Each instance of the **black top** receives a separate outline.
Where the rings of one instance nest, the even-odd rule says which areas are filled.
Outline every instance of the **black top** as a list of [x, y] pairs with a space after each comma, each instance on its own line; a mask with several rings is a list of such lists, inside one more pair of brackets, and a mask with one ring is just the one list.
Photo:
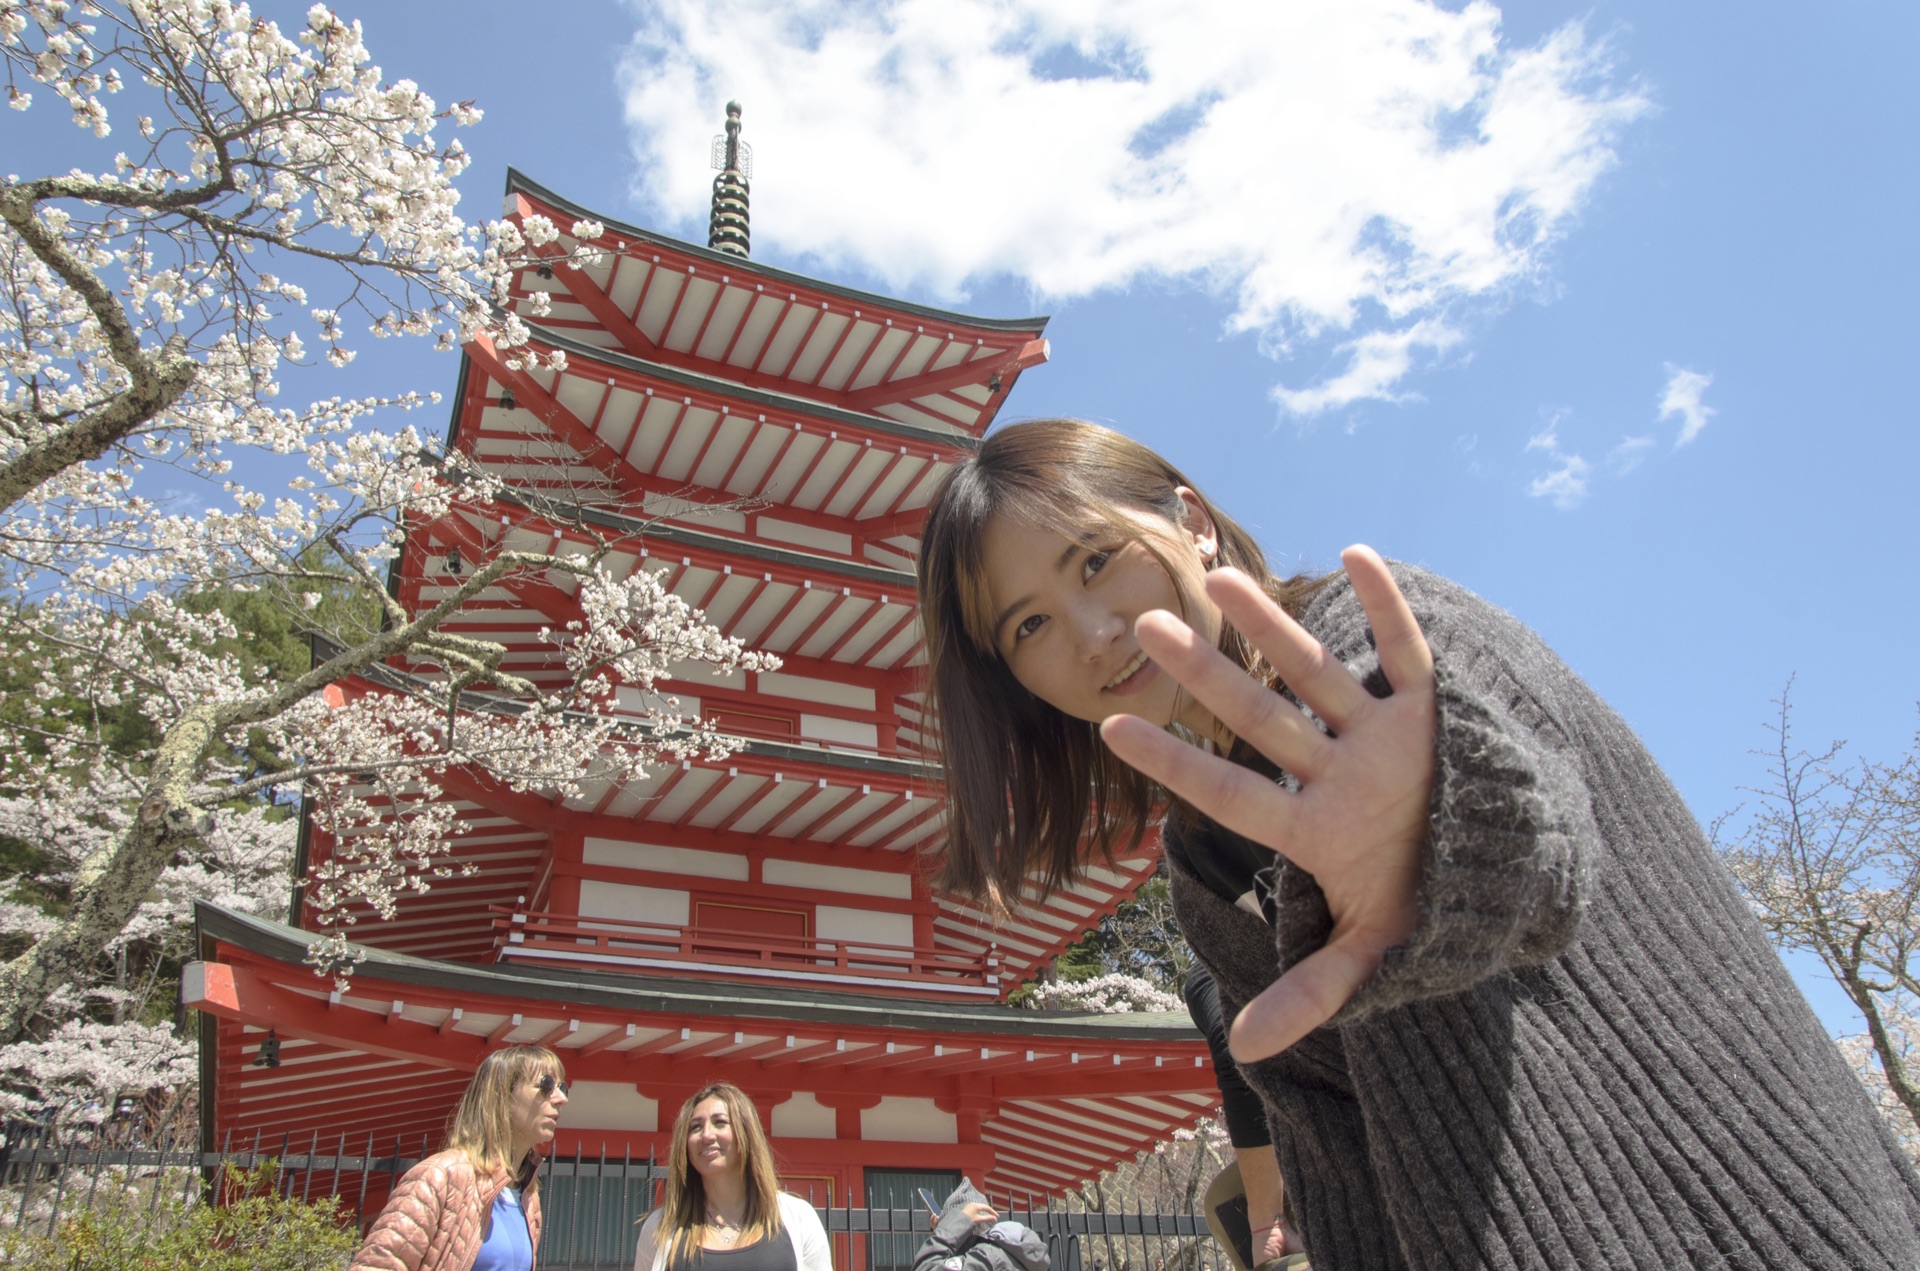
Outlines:
[[798, 1271], [797, 1260], [792, 1241], [783, 1230], [776, 1230], [773, 1234], [753, 1244], [730, 1249], [693, 1248], [675, 1267], [673, 1271]]

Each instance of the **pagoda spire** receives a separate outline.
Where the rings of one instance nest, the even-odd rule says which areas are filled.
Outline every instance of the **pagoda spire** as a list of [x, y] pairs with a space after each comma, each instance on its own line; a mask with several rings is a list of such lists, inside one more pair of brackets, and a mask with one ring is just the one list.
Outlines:
[[711, 164], [721, 172], [714, 180], [708, 244], [711, 249], [744, 258], [750, 255], [749, 215], [749, 178], [751, 174], [751, 147], [739, 140], [742, 108], [738, 101], [730, 101], [726, 108], [725, 136], [713, 138]]

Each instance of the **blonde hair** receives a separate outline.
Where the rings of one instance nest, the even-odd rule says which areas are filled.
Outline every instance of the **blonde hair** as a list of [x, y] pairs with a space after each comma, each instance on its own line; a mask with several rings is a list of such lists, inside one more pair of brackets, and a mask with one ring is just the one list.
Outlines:
[[[988, 523], [1001, 516], [1079, 541], [1106, 533], [1142, 545], [1177, 580], [1162, 547], [1143, 534], [1139, 517], [1180, 527], [1188, 512], [1178, 490], [1190, 489], [1218, 535], [1212, 564], [1232, 566], [1252, 576], [1283, 609], [1297, 616], [1326, 576], [1275, 577], [1253, 536], [1215, 506], [1185, 475], [1155, 452], [1118, 432], [1077, 419], [1042, 419], [998, 429], [950, 473], [932, 501], [922, 536], [917, 585], [926, 649], [932, 728], [943, 769], [949, 813], [938, 880], [947, 888], [1005, 909], [1029, 880], [1044, 894], [1080, 877], [1091, 853], [1111, 862], [1118, 846], [1137, 844], [1166, 792], [1108, 752], [1093, 724], [1067, 716], [1021, 687], [994, 644], [983, 544]], [[1274, 682], [1258, 653], [1231, 624], [1222, 624], [1220, 649], [1259, 680]]]
[[664, 1243], [666, 1267], [672, 1267], [701, 1245], [708, 1222], [704, 1181], [692, 1165], [687, 1144], [696, 1107], [707, 1100], [718, 1099], [724, 1104], [745, 1178], [746, 1210], [740, 1231], [744, 1245], [775, 1237], [782, 1229], [778, 1206], [779, 1182], [773, 1166], [771, 1148], [753, 1104], [743, 1091], [729, 1082], [717, 1081], [703, 1086], [683, 1103], [672, 1129], [658, 1240]]
[[464, 1152], [477, 1170], [484, 1174], [503, 1168], [516, 1175], [516, 1185], [533, 1189], [535, 1154], [530, 1151], [522, 1161], [509, 1160], [512, 1147], [511, 1101], [519, 1087], [550, 1076], [557, 1084], [565, 1080], [565, 1068], [556, 1053], [543, 1047], [522, 1045], [506, 1047], [488, 1054], [482, 1061], [455, 1110], [449, 1124], [448, 1148]]

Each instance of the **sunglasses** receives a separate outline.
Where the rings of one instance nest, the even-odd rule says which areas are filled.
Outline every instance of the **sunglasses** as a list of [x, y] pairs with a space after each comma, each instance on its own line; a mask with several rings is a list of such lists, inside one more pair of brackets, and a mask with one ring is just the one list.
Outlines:
[[556, 1091], [563, 1095], [567, 1094], [569, 1083], [563, 1080], [557, 1080], [551, 1075], [544, 1075], [533, 1084], [543, 1098], [551, 1098]]

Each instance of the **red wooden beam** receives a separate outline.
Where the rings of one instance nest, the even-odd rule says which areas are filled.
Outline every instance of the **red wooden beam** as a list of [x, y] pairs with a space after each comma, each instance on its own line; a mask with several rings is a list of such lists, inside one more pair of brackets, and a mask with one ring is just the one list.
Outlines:
[[[567, 254], [556, 242], [533, 248], [535, 253], [552, 262], [550, 267], [555, 277], [572, 298], [588, 310], [603, 329], [613, 336], [622, 349], [636, 357], [652, 358], [660, 349], [594, 282], [586, 270], [572, 268], [563, 262]], [[523, 197], [518, 200], [522, 216], [527, 213], [531, 206]]]
[[567, 1057], [581, 1059], [597, 1054], [633, 1037], [637, 1031], [637, 1026], [631, 1022], [623, 1026], [616, 1024], [600, 1036], [569, 1052]]
[[624, 1060], [632, 1060], [654, 1055], [691, 1038], [691, 1029], [687, 1027], [669, 1027], [660, 1035], [620, 1053], [618, 1057]]
[[847, 484], [864, 463], [865, 458], [871, 453], [871, 439], [866, 439], [828, 489], [813, 510], [822, 514], [833, 515], [826, 511], [835, 501]]
[[816, 818], [802, 826], [792, 837], [799, 840], [813, 841], [815, 831], [843, 812], [851, 802], [867, 796], [849, 789], [844, 795]]
[[732, 825], [743, 819], [762, 803], [781, 790], [783, 783], [777, 774], [765, 779], [762, 785], [739, 804], [714, 827], [714, 832], [721, 835], [731, 832]]
[[831, 368], [843, 346], [863, 320], [860, 311], [856, 309], [850, 311], [850, 315], [846, 323], [821, 361], [818, 369], [812, 378], [805, 382], [814, 388], [825, 389], [824, 377]]
[[839, 443], [838, 430], [829, 430], [828, 434], [787, 493], [787, 501], [791, 504], [796, 504], [801, 493], [809, 483], [815, 472], [826, 457]]
[[694, 281], [697, 276], [696, 267], [689, 263], [686, 267], [679, 290], [662, 325], [659, 343], [662, 348], [667, 347], [680, 310], [693, 286]]
[[738, 768], [730, 766], [725, 775], [717, 778], [710, 783], [707, 789], [700, 794], [680, 817], [672, 823], [677, 830], [687, 825], [704, 810], [715, 798], [729, 787], [738, 774]]
[[[880, 406], [942, 392], [955, 387], [986, 385], [995, 374], [1001, 377], [1003, 394], [1017, 372], [1047, 361], [1050, 347], [1044, 338], [1034, 338], [998, 357], [974, 357], [941, 371], [909, 377], [896, 381], [885, 381], [847, 394], [848, 405], [854, 409], [871, 412]], [[969, 402], [974, 411], [983, 408]]]
[[[843, 648], [860, 633], [865, 630], [871, 621], [883, 610], [886, 602], [876, 600], [869, 603], [868, 607], [850, 621], [845, 632], [817, 656], [824, 662], [832, 662]], [[796, 642], [796, 646], [804, 642]]]
[[[697, 482], [697, 474], [704, 465], [709, 453], [732, 418], [728, 409], [723, 407], [712, 423], [708, 435], [699, 448], [686, 476], [686, 481], [691, 484]], [[749, 429], [747, 441], [751, 441], [753, 429]], [[744, 443], [740, 449], [747, 449]]]
[[852, 598], [850, 588], [842, 587], [836, 597], [831, 590], [822, 589], [829, 597], [828, 603], [786, 647], [798, 654], [827, 621], [838, 614]]
[[796, 422], [777, 450], [752, 492], [745, 497], [754, 500], [761, 499], [768, 487], [777, 476], [786, 457], [794, 444], [804, 433], [802, 425]]
[[[893, 330], [892, 319], [882, 319], [875, 336], [856, 361], [844, 381], [845, 389], [849, 389], [857, 383], [862, 373], [885, 342], [887, 334]], [[902, 349], [911, 344], [910, 337]], [[892, 360], [897, 363], [898, 355]]]
[[[783, 381], [787, 373], [805, 350], [814, 332], [829, 310], [826, 301], [816, 303], [808, 302], [806, 307], [810, 308], [810, 317], [804, 329], [793, 345], [792, 351], [778, 372], [765, 372]], [[754, 368], [757, 373], [765, 370], [758, 362], [763, 361], [776, 342], [770, 337], [767, 348]]]
[[777, 814], [774, 820], [764, 825], [756, 832], [756, 836], [765, 839], [771, 839], [777, 837], [776, 831], [821, 795], [828, 787], [828, 783], [823, 779], [816, 779], [813, 790], [795, 798]]
[[[740, 340], [751, 325], [755, 312], [761, 304], [769, 299], [764, 293], [764, 286], [756, 284], [754, 297], [748, 302], [727, 344], [716, 360], [721, 366], [732, 366], [731, 359]], [[777, 322], [769, 332], [777, 328]]]
[[715, 286], [714, 296], [700, 322], [689, 345], [688, 354], [699, 358], [699, 350], [705, 340], [706, 335], [719, 308], [731, 286], [729, 275], [721, 275]]

